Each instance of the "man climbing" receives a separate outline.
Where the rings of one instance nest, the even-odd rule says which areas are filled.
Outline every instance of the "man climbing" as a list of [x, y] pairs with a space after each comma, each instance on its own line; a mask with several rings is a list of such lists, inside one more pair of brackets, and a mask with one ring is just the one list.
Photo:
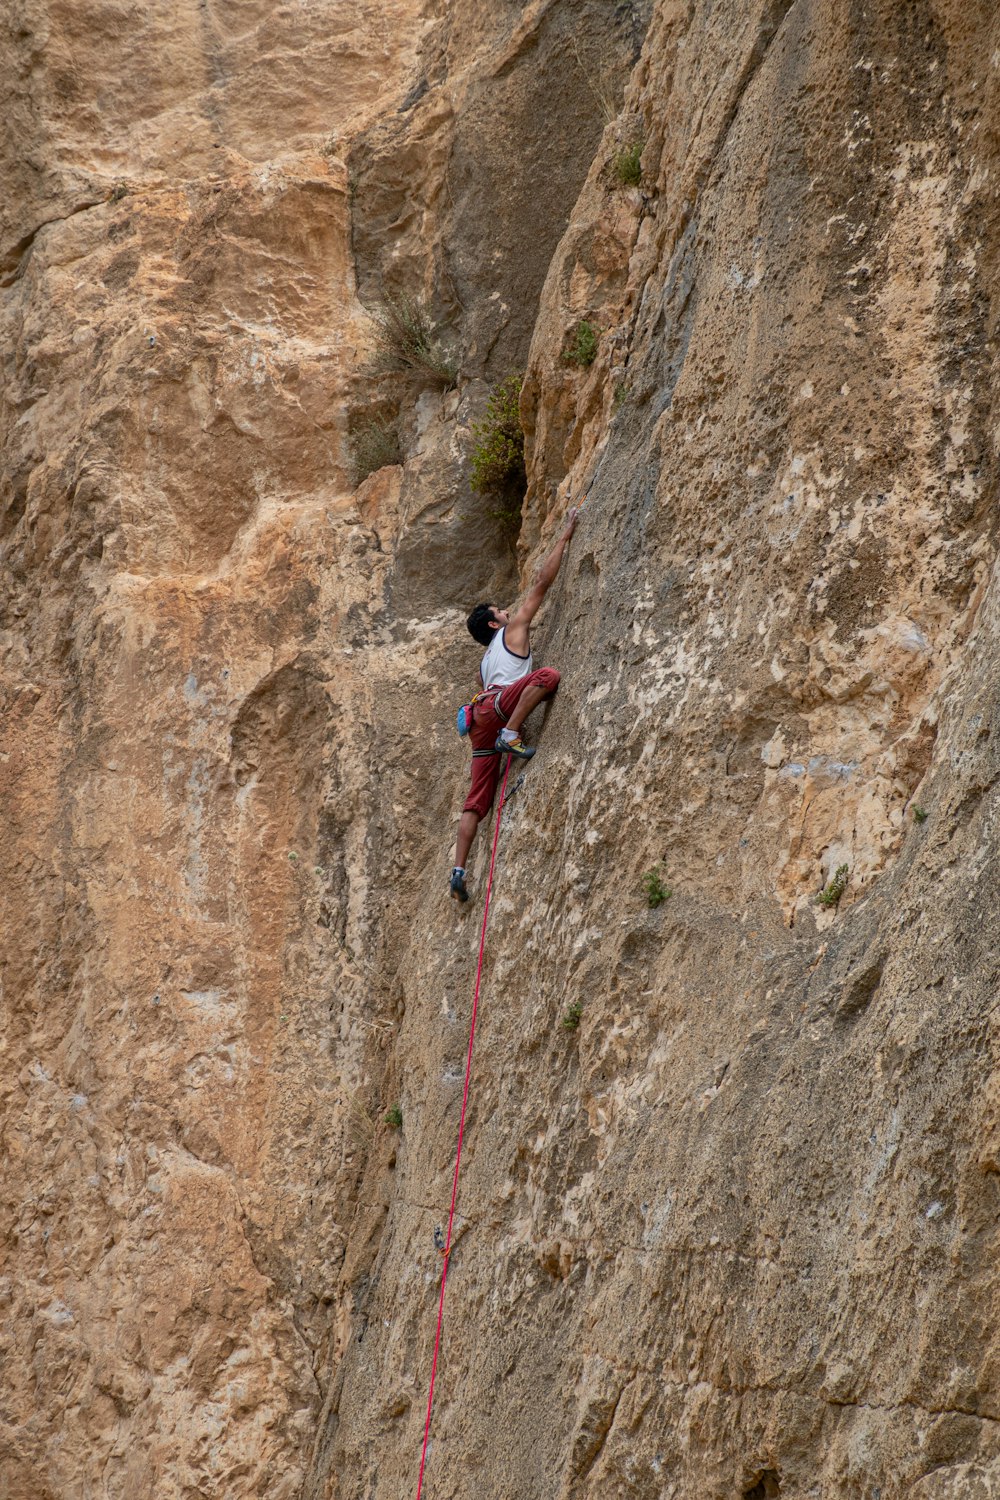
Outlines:
[[462, 902], [469, 900], [464, 877], [467, 856], [481, 820], [488, 814], [494, 801], [503, 753], [528, 760], [536, 752], [519, 738], [522, 725], [533, 709], [557, 690], [561, 674], [552, 668], [533, 669], [529, 633], [530, 625], [558, 573], [566, 549], [576, 525], [578, 510], [572, 507], [557, 542], [536, 573], [535, 579], [520, 605], [513, 611], [501, 610], [489, 604], [478, 604], [467, 619], [468, 629], [475, 639], [487, 648], [479, 671], [484, 692], [474, 703], [470, 737], [473, 749], [471, 788], [459, 822], [455, 861], [450, 880], [452, 897]]

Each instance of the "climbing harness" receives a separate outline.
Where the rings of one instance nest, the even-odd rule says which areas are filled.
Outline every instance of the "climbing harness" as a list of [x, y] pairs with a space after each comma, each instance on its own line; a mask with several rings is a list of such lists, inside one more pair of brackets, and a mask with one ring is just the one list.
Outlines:
[[462, 1103], [459, 1124], [452, 1193], [446, 1234], [441, 1252], [442, 1261], [439, 1303], [425, 1425], [416, 1496], [416, 1500], [420, 1500], [429, 1443], [432, 1409], [443, 1322], [445, 1290], [452, 1246], [452, 1233], [457, 1201], [458, 1185], [471, 1073], [472, 1058], [483, 965], [486, 933], [501, 821], [511, 761], [508, 756], [503, 779], [496, 819], [480, 936], [477, 968], [472, 1007]]
[[[503, 713], [500, 704], [503, 687], [489, 687], [476, 694], [468, 703], [461, 706], [457, 712], [456, 723], [459, 735], [463, 737], [469, 734], [473, 726], [475, 709], [477, 704], [492, 696], [493, 702], [493, 708], [498, 718], [505, 722], [509, 716]], [[484, 752], [474, 752], [474, 754], [481, 754]]]

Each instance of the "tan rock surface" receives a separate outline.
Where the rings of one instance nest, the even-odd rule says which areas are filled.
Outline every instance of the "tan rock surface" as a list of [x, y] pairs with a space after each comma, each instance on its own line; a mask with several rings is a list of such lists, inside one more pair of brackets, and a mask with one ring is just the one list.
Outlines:
[[[10, 133], [2, 160], [0, 675], [3, 1401], [0, 1410], [0, 1493], [22, 1500], [117, 1496], [383, 1500], [415, 1491], [440, 1267], [431, 1231], [446, 1218], [487, 850], [479, 841], [468, 910], [442, 897], [464, 765], [450, 724], [476, 667], [463, 610], [512, 584], [510, 545], [466, 485], [469, 431], [490, 382], [528, 358], [523, 404], [531, 460], [519, 560], [526, 569], [581, 485], [590, 499], [536, 641], [564, 683], [503, 829], [426, 1495], [528, 1500], [989, 1497], [1000, 1492], [996, 1317], [997, 688], [995, 317], [1000, 24], [985, 3], [658, 0], [618, 118], [604, 127], [597, 95], [631, 65], [647, 19], [638, 6], [542, 4], [87, 7], [22, 2], [5, 14]], [[389, 291], [421, 294], [462, 355], [456, 391], [373, 379], [367, 304]], [[356, 414], [398, 406], [405, 461], [353, 485], [347, 435]], [[562, 358], [581, 318], [600, 334], [589, 369]], [[641, 138], [642, 184], [619, 183], [614, 153]], [[653, 910], [640, 881], [657, 864], [674, 894]], [[843, 864], [849, 880], [837, 907], [814, 900]]]

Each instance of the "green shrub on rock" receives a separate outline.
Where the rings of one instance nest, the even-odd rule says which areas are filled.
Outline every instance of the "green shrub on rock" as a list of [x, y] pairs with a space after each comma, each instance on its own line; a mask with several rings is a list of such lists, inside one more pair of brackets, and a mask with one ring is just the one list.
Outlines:
[[641, 159], [644, 143], [640, 138], [620, 148], [612, 159], [612, 170], [617, 181], [623, 186], [639, 186], [642, 181]]
[[598, 334], [593, 325], [587, 320], [580, 320], [573, 329], [569, 346], [562, 356], [564, 363], [576, 364], [581, 367], [588, 367], [594, 362], [598, 349]]
[[[517, 499], [517, 514], [526, 481], [524, 450], [524, 436], [520, 421], [519, 402], [522, 381], [520, 376], [512, 375], [495, 387], [489, 396], [484, 419], [472, 425], [474, 445], [471, 455], [471, 487], [474, 492], [509, 501], [514, 495]], [[504, 514], [512, 508], [508, 504]]]
[[664, 882], [662, 868], [658, 864], [643, 874], [641, 882], [650, 908], [657, 908], [672, 896], [673, 892]]
[[575, 1030], [579, 1027], [583, 1012], [582, 1001], [576, 1000], [568, 1006], [561, 1019], [562, 1029], [569, 1031]]
[[817, 903], [827, 908], [836, 908], [845, 892], [849, 878], [849, 867], [846, 863], [838, 866], [835, 872], [824, 888], [815, 898]]

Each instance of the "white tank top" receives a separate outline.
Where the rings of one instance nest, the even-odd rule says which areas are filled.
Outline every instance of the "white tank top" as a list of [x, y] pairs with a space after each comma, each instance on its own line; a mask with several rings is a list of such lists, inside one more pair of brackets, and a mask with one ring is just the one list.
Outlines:
[[506, 646], [504, 639], [504, 628], [496, 632], [482, 660], [480, 671], [483, 687], [511, 685], [532, 671], [532, 656], [530, 652], [523, 657], [511, 652]]

